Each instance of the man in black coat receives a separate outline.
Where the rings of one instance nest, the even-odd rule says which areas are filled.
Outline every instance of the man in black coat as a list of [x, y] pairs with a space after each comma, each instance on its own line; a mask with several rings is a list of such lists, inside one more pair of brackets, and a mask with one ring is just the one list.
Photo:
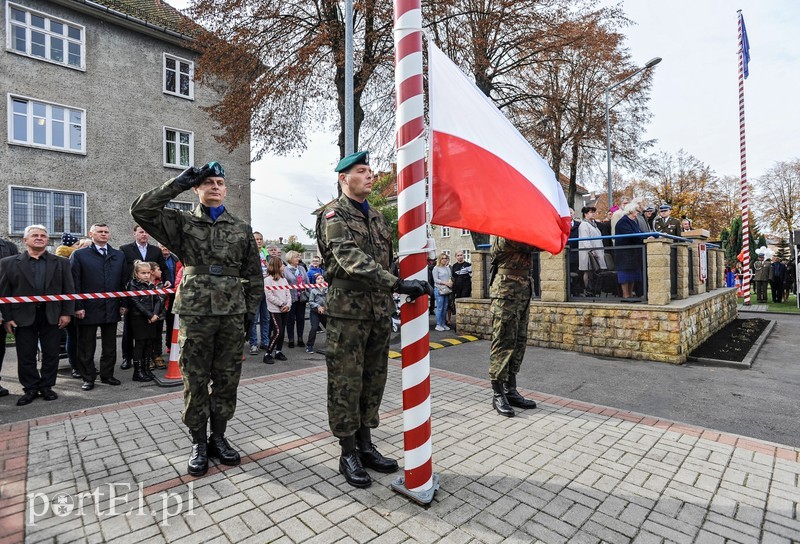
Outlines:
[[[126, 284], [132, 277], [134, 261], [139, 260], [146, 262], [156, 262], [163, 273], [167, 267], [166, 263], [161, 251], [157, 246], [149, 244], [150, 236], [140, 225], [136, 224], [133, 229], [134, 239], [133, 243], [126, 244], [119, 246], [119, 250], [123, 252], [126, 260], [125, 277]], [[129, 332], [129, 319], [126, 317], [123, 324], [122, 345], [122, 357], [123, 361], [120, 368], [125, 369], [131, 368], [131, 355], [133, 347], [133, 341], [132, 336]]]
[[[10, 256], [20, 253], [17, 247], [13, 242], [0, 238], [0, 259]], [[5, 335], [0, 342], [0, 370], [1, 372], [6, 349], [5, 340]], [[8, 390], [0, 385], [0, 397], [6, 396], [9, 394]], [[0, 319], [0, 325], [2, 322]]]
[[[15, 334], [18, 360], [18, 375], [25, 394], [16, 401], [18, 406], [28, 405], [40, 394], [47, 401], [56, 400], [59, 396], [51, 389], [55, 384], [59, 361], [61, 330], [69, 324], [74, 308], [73, 300], [52, 302], [2, 304], [2, 317], [6, 332]], [[47, 229], [41, 225], [32, 225], [25, 228], [23, 239], [26, 249], [24, 253], [0, 259], [0, 296], [8, 297], [19, 296], [72, 294], [74, 290], [70, 264], [67, 259], [46, 252], [49, 239]], [[39, 344], [42, 350], [41, 372], [37, 367], [37, 353]]]
[[[97, 329], [100, 328], [101, 336], [100, 378], [102, 383], [119, 386], [120, 381], [113, 376], [116, 359], [116, 334], [117, 324], [125, 311], [120, 298], [104, 298], [95, 300], [80, 300], [76, 302], [75, 308], [78, 336], [77, 367], [84, 381], [82, 389], [86, 391], [93, 389], [97, 374], [94, 362]], [[71, 262], [76, 293], [89, 293], [123, 291], [126, 283], [125, 275], [126, 263], [124, 254], [108, 244], [110, 233], [109, 226], [97, 222], [90, 229], [89, 236], [93, 242], [90, 246], [73, 252]]]

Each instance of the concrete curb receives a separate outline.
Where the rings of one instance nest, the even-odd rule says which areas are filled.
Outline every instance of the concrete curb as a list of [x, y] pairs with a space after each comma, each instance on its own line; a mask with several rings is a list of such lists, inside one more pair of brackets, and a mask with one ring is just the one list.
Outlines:
[[767, 326], [750, 349], [745, 357], [741, 362], [708, 358], [696, 357], [688, 357], [687, 360], [704, 366], [709, 366], [726, 367], [740, 369], [750, 369], [755, 358], [771, 332], [775, 328], [776, 321], [770, 320]]

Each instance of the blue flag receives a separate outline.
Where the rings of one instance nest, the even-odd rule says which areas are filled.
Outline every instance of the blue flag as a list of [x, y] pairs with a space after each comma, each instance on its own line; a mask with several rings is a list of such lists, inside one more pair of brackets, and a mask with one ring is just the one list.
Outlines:
[[740, 11], [739, 16], [742, 34], [742, 47], [743, 67], [744, 77], [746, 80], [749, 74], [749, 70], [748, 65], [750, 60], [749, 47], [749, 41], [744, 21], [743, 16]]

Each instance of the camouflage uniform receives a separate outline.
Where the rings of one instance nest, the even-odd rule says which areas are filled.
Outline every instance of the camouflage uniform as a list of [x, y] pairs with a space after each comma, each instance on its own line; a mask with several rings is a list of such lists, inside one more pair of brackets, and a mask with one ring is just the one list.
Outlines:
[[350, 437], [362, 426], [372, 429], [379, 425], [379, 410], [387, 376], [392, 306], [391, 289], [399, 279], [388, 271], [392, 260], [392, 240], [390, 230], [381, 213], [370, 207], [367, 219], [347, 196], [343, 195], [322, 211], [317, 227], [319, 249], [327, 267], [326, 278], [330, 284], [327, 301], [328, 323], [326, 330], [326, 360], [328, 371], [328, 415], [332, 434], [338, 438]]
[[771, 264], [763, 258], [756, 257], [756, 260], [752, 263], [753, 279], [755, 286], [757, 302], [767, 303], [767, 285], [773, 278], [773, 270]]
[[[180, 314], [180, 365], [184, 387], [184, 401], [183, 422], [192, 430], [204, 428], [209, 418], [229, 421], [235, 412], [237, 390], [241, 372], [244, 318], [245, 313], [255, 313], [264, 291], [262, 271], [257, 248], [250, 226], [226, 211], [214, 222], [199, 204], [189, 213], [165, 207], [167, 203], [184, 191], [170, 181], [141, 195], [131, 206], [132, 217], [155, 238], [168, 247], [183, 263], [185, 272], [175, 297], [173, 313]], [[221, 275], [212, 275], [208, 269], [210, 265], [220, 265]], [[209, 396], [209, 381], [212, 385]]]
[[532, 292], [530, 274], [534, 248], [529, 245], [493, 236], [490, 256], [497, 272], [490, 287], [491, 310], [493, 317], [492, 341], [490, 351], [489, 375], [492, 381], [506, 382], [510, 374], [515, 375], [519, 372], [526, 348], [528, 319]]

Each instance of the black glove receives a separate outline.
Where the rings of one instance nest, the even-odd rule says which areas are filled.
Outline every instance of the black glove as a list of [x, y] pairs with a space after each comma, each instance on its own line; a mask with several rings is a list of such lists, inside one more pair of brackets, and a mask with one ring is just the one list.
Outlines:
[[255, 313], [246, 313], [244, 316], [244, 337], [246, 341], [248, 339], [255, 320]]
[[434, 290], [428, 282], [423, 280], [407, 280], [399, 279], [393, 288], [393, 291], [407, 295], [408, 302], [412, 302], [417, 298], [425, 294], [432, 297], [434, 294]]
[[184, 191], [193, 187], [199, 183], [197, 180], [198, 178], [199, 170], [194, 167], [189, 167], [173, 180], [173, 184], [177, 186]]

